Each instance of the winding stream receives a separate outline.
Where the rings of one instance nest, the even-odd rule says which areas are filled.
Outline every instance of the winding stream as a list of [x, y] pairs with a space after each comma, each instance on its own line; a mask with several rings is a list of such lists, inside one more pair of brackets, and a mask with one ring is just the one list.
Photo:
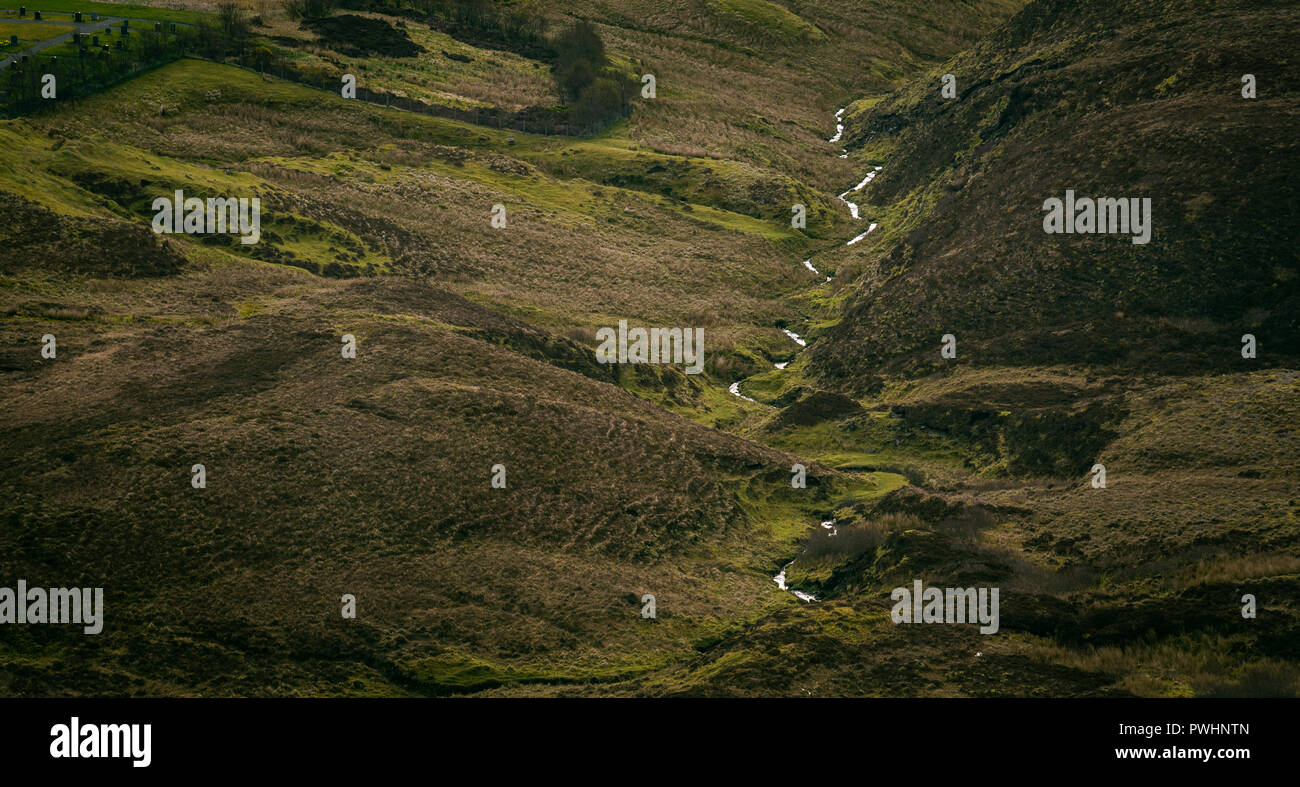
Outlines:
[[858, 211], [858, 205], [846, 199], [844, 197], [852, 191], [847, 191], [837, 196], [839, 199], [847, 205], [853, 218], [860, 221], [860, 217]]
[[804, 602], [813, 602], [818, 600], [810, 594], [788, 588], [785, 582], [786, 578], [786, 570], [794, 561], [791, 562], [782, 567], [781, 571], [773, 577], [780, 590], [787, 591], [791, 593]]
[[[789, 588], [786, 583], [786, 571], [793, 564], [794, 559], [782, 566], [780, 572], [774, 576], [773, 580], [780, 590], [789, 592], [804, 603], [816, 602], [817, 598], [811, 594]], [[847, 195], [860, 190], [872, 181], [881, 170], [882, 166], [875, 166], [857, 186], [839, 195], [839, 199], [847, 205], [853, 218], [860, 219], [857, 204], [851, 202], [846, 199]], [[835, 113], [836, 122], [836, 134], [828, 141], [839, 142], [846, 127], [840, 122], [847, 107], [843, 107]], [[821, 527], [829, 532], [830, 537], [838, 535], [837, 523], [835, 519], [820, 522]], [[801, 347], [806, 347], [806, 340], [789, 329], [782, 328], [782, 332]], [[730, 393], [747, 401], [756, 401], [739, 391], [740, 381], [735, 381], [728, 387]], [[879, 225], [873, 222], [869, 226], [866, 231], [846, 242], [846, 245], [852, 245], [863, 239]], [[805, 259], [802, 264], [815, 275], [822, 275], [809, 259]], [[789, 361], [773, 364], [776, 369], [783, 370], [788, 366]], [[840, 158], [848, 158], [847, 150], [843, 149]], [[826, 276], [826, 282], [830, 281], [832, 277]]]
[[843, 124], [838, 122], [842, 119], [843, 113], [847, 110], [847, 106], [841, 108], [834, 114], [837, 122], [836, 127], [836, 132], [834, 136], [827, 141], [832, 143], [839, 142], [845, 129]]
[[739, 389], [740, 381], [734, 381], [729, 387], [729, 392], [734, 395], [744, 400], [756, 403], [755, 400], [740, 393]]
[[846, 199], [847, 196], [860, 190], [872, 181], [883, 167], [881, 166], [875, 166], [873, 170], [867, 173], [863, 180], [854, 187], [838, 195], [838, 199], [847, 205], [853, 218], [856, 220], [861, 220], [858, 210], [858, 205]]
[[853, 245], [864, 238], [878, 226], [876, 223], [871, 223], [867, 230], [859, 235], [848, 241], [845, 245]]
[[[812, 272], [817, 275], [822, 275], [820, 271], [811, 264], [811, 259], [804, 259], [803, 264], [806, 268]], [[825, 277], [825, 281], [829, 282], [832, 277], [828, 275]]]
[[[858, 205], [848, 200], [847, 196], [861, 190], [873, 180], [884, 167], [875, 165], [856, 186], [838, 195], [838, 199], [848, 207], [851, 215], [855, 220], [861, 220]], [[835, 114], [836, 134], [827, 141], [834, 143], [841, 141], [846, 126], [841, 122], [848, 106], [838, 109]], [[865, 231], [847, 241], [845, 245], [850, 246], [860, 241], [877, 228], [879, 224], [872, 222]], [[807, 341], [789, 329], [781, 328], [783, 332], [800, 347], [806, 347]], [[729, 387], [729, 393], [747, 401], [755, 402], [755, 400], [742, 394], [739, 389], [740, 381], [735, 381]], [[802, 264], [812, 273], [819, 276], [823, 275], [812, 263], [811, 258], [803, 260]], [[784, 590], [784, 569], [775, 579], [780, 587]], [[790, 361], [773, 364], [776, 369], [784, 371]], [[848, 158], [847, 149], [841, 147], [841, 158]], [[791, 591], [802, 598], [808, 594]], [[825, 282], [831, 281], [832, 276], [826, 275]], [[802, 600], [815, 600], [810, 596]], [[832, 519], [830, 526], [834, 527]]]
[[[783, 565], [779, 573], [772, 578], [780, 590], [789, 592], [802, 601], [807, 602], [813, 602], [818, 601], [816, 597], [807, 593], [789, 588], [786, 583], [786, 570], [793, 564], [794, 560]], [[838, 532], [835, 519], [831, 519], [820, 523], [822, 528], [830, 531], [830, 536], [836, 536]]]

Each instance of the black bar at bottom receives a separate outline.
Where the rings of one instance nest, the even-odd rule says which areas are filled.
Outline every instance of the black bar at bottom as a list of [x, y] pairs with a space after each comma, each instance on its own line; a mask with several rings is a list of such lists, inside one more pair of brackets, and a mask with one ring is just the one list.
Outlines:
[[[689, 773], [693, 762], [740, 771], [785, 772], [783, 779], [817, 778], [823, 767], [860, 771], [863, 780], [884, 775], [879, 768], [892, 762], [920, 768], [916, 776], [1026, 767], [1052, 768], [1052, 774], [1213, 771], [1221, 776], [1288, 765], [1296, 745], [1295, 704], [1276, 700], [973, 700], [966, 699], [766, 700], [667, 699], [663, 700], [103, 699], [11, 699], [0, 701], [0, 762], [7, 776], [16, 772], [139, 775], [236, 775], [283, 770], [299, 776], [396, 775], [395, 768], [425, 769], [459, 763], [479, 768], [545, 772], [557, 767], [620, 766], [636, 770], [637, 775]], [[149, 725], [148, 766], [133, 765], [144, 757], [52, 757], [51, 746], [70, 739], [75, 716], [80, 742], [91, 753], [106, 739], [104, 725]], [[109, 727], [107, 745], [124, 730]]]

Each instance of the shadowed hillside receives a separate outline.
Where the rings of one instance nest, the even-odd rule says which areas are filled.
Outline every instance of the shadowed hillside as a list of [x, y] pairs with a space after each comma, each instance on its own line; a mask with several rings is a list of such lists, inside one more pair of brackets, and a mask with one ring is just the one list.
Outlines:
[[[452, 0], [296, 0], [244, 6], [181, 0], [195, 32], [187, 57], [0, 122], [0, 471], [0, 582], [105, 588], [105, 631], [24, 623], [0, 631], [0, 695], [1233, 696], [1300, 695], [1300, 538], [1296, 260], [1295, 3], [838, 2], [831, 0], [518, 1]], [[1044, 234], [1044, 201], [1066, 193], [1152, 200], [1150, 243], [1116, 235]], [[913, 583], [1001, 590], [999, 627], [899, 625], [890, 593]], [[197, 228], [161, 235], [154, 201], [180, 190], [190, 197], [260, 200], [258, 239]], [[601, 334], [624, 322], [702, 335], [700, 373], [677, 361], [604, 364]], [[1257, 77], [1258, 98], [1241, 98], [1245, 73]], [[1245, 333], [1258, 338], [1258, 358], [1242, 357]]]
[[[671, 415], [618, 389], [585, 350], [440, 290], [391, 278], [339, 282], [198, 249], [184, 271], [165, 277], [71, 280], [52, 292], [45, 273], [9, 266], [3, 387], [12, 412], [3, 429], [5, 574], [107, 586], [113, 626], [93, 641], [59, 626], [23, 630], [5, 639], [5, 691], [18, 694], [295, 693], [442, 693], [519, 680], [570, 681], [637, 672], [690, 649], [690, 642], [735, 617], [746, 617], [781, 601], [764, 572], [808, 505], [831, 505], [833, 476], [821, 471], [809, 496], [796, 500], [785, 479], [793, 458]], [[655, 592], [664, 611], [659, 626], [639, 625], [639, 598]], [[21, 351], [47, 330], [58, 337], [56, 360]], [[338, 599], [354, 593], [364, 613], [356, 627], [338, 618]], [[342, 334], [357, 337], [357, 358], [340, 357]], [[206, 489], [190, 485], [194, 464], [204, 465]], [[505, 467], [507, 487], [490, 485], [496, 464]]]
[[[1259, 355], [1267, 365], [1294, 358], [1300, 333], [1300, 286], [1291, 229], [1300, 206], [1292, 174], [1300, 164], [1296, 135], [1298, 67], [1291, 55], [1300, 12], [1295, 3], [1114, 3], [1034, 2], [988, 39], [849, 121], [848, 147], [886, 167], [863, 194], [882, 230], [845, 262], [838, 278], [852, 282], [838, 323], [812, 351], [820, 376], [856, 391], [881, 367], [918, 371], [938, 365], [940, 336], [951, 333], [960, 341], [959, 363], [1033, 364], [1079, 362], [1137, 370], [1179, 371], [1241, 368], [1241, 334], [1252, 333], [1269, 349]], [[1064, 197], [1067, 188], [1080, 197], [1150, 198], [1153, 218], [1150, 242], [1136, 245], [1129, 235], [1065, 235], [1044, 233], [1044, 200]], [[1258, 98], [1242, 99], [1242, 75], [1250, 72], [1259, 82]], [[942, 74], [956, 76], [957, 98], [940, 97]]]

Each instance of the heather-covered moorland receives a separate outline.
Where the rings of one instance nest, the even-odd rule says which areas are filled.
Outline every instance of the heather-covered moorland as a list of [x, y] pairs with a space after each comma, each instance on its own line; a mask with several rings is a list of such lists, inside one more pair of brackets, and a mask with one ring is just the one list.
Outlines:
[[[1296, 206], [1295, 64], [1286, 51], [1300, 20], [1295, 3], [831, 2], [824, 0], [675, 0], [666, 3], [407, 0], [98, 4], [56, 0], [50, 14], [84, 10], [183, 25], [156, 61], [121, 61], [65, 98], [20, 105], [0, 125], [0, 582], [105, 587], [105, 630], [7, 625], [0, 633], [0, 693], [17, 696], [132, 695], [1294, 696], [1300, 689], [1300, 558], [1296, 256], [1288, 237]], [[890, 591], [919, 579], [932, 586], [1000, 588], [1000, 627], [897, 625]], [[1066, 193], [1151, 199], [1151, 238], [1043, 232], [1043, 202]], [[260, 236], [154, 233], [155, 200], [175, 194], [259, 198]], [[602, 364], [600, 331], [620, 323], [702, 330], [702, 373], [672, 364]], [[11, 98], [30, 74], [0, 73]], [[1241, 95], [1245, 73], [1259, 80], [1256, 99]], [[356, 617], [339, 615], [343, 595], [356, 597]]]

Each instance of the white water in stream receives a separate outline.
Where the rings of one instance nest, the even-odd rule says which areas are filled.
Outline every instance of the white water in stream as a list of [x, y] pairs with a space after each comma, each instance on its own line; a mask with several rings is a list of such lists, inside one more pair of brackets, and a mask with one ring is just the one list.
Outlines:
[[842, 114], [846, 111], [847, 107], [843, 107], [834, 114], [837, 121], [836, 132], [834, 136], [827, 141], [832, 142], [839, 142], [845, 129], [844, 125], [837, 122], [842, 119]]
[[837, 197], [848, 206], [852, 217], [856, 220], [861, 220], [858, 211], [858, 205], [845, 199], [845, 195], [852, 193], [847, 191]]
[[781, 568], [781, 571], [773, 579], [781, 590], [790, 592], [802, 601], [807, 602], [813, 602], [818, 600], [814, 596], [797, 590], [792, 590], [787, 587], [785, 583], [786, 575], [786, 569], [794, 562], [792, 561]]
[[[873, 180], [884, 167], [875, 165], [856, 186], [838, 195], [839, 199], [847, 205], [854, 220], [860, 220], [858, 205], [846, 199], [847, 196], [861, 190]], [[836, 134], [827, 141], [838, 143], [841, 139], [846, 126], [840, 122], [847, 107], [842, 107], [835, 113], [836, 125]], [[877, 228], [877, 224], [873, 222], [864, 232], [847, 241], [846, 245], [850, 246], [860, 241]], [[753, 399], [742, 394], [739, 389], [740, 381], [736, 381], [729, 386], [730, 393], [747, 401], [756, 402]], [[787, 336], [801, 347], [806, 347], [806, 340], [790, 330], [781, 329]], [[812, 263], [811, 259], [805, 259], [802, 264], [815, 275], [823, 275]], [[776, 578], [777, 583], [784, 591], [784, 568]], [[784, 370], [790, 361], [773, 364], [777, 370]], [[848, 152], [843, 147], [840, 158], [848, 158]], [[802, 598], [807, 595], [792, 591]], [[832, 277], [827, 275], [824, 281], [829, 282]], [[816, 600], [810, 596], [802, 600]], [[833, 527], [833, 520], [829, 525]], [[828, 525], [824, 522], [823, 527]]]
[[[860, 219], [857, 205], [844, 198], [848, 195], [860, 190], [872, 181], [883, 167], [875, 166], [857, 186], [839, 195], [839, 199], [847, 205], [854, 219]], [[816, 596], [789, 588], [786, 583], [786, 572], [793, 560], [783, 566], [780, 572], [772, 578], [780, 590], [790, 592], [797, 598], [804, 602], [817, 602]], [[839, 122], [847, 107], [836, 111], [836, 132], [829, 142], [840, 142], [845, 126]], [[820, 522], [821, 527], [827, 530], [831, 537], [839, 535], [835, 519]], [[731, 384], [728, 390], [731, 394], [751, 402], [756, 401], [740, 393], [740, 380]], [[793, 331], [783, 328], [783, 332], [801, 347], [806, 347], [806, 341]], [[853, 245], [879, 226], [875, 223], [871, 223], [867, 230], [846, 243], [846, 245]], [[802, 264], [817, 276], [822, 274], [812, 264], [810, 259], [805, 259]], [[774, 363], [775, 369], [784, 370], [789, 362]], [[847, 158], [847, 151], [843, 149], [840, 158]], [[831, 277], [827, 276], [825, 281], [830, 281]]]
[[[822, 275], [820, 271], [812, 265], [810, 259], [803, 260], [803, 265], [812, 272], [817, 275]], [[824, 280], [828, 282], [831, 280], [832, 276], [826, 276]]]
[[755, 400], [740, 393], [739, 389], [740, 381], [736, 381], [731, 384], [728, 389], [731, 394], [750, 402], [755, 402]]
[[856, 220], [860, 220], [857, 204], [846, 199], [848, 195], [858, 191], [870, 183], [883, 167], [877, 165], [872, 171], [868, 173], [860, 183], [854, 187], [838, 195], [838, 199], [846, 204], [849, 208], [852, 217]]
[[864, 238], [878, 226], [876, 223], [872, 223], [865, 232], [848, 241], [846, 245], [853, 245]]
[[[813, 602], [817, 601], [816, 597], [810, 594], [789, 588], [786, 584], [786, 572], [789, 567], [794, 561], [793, 560], [783, 566], [778, 574], [772, 578], [780, 590], [787, 591], [791, 593], [802, 601], [807, 602]], [[836, 525], [836, 520], [832, 519], [820, 523], [821, 527], [830, 531], [830, 537], [839, 534]]]

